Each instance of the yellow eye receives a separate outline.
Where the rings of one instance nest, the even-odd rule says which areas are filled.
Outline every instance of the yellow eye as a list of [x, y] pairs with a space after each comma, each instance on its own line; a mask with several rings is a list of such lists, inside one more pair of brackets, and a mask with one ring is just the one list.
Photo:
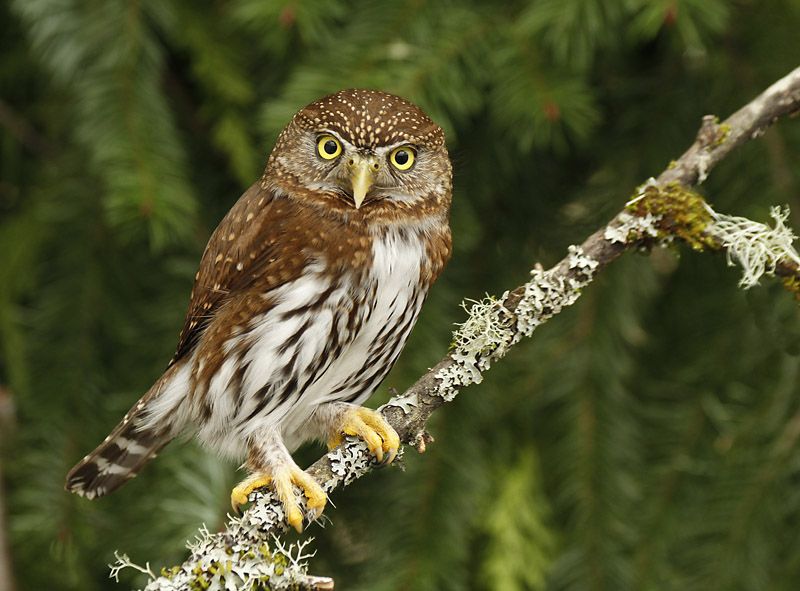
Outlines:
[[410, 146], [401, 146], [393, 150], [390, 155], [390, 161], [395, 168], [402, 171], [410, 169], [415, 160], [415, 152]]
[[323, 159], [332, 160], [341, 154], [342, 150], [341, 144], [337, 139], [330, 135], [323, 135], [318, 138], [317, 149], [319, 154]]

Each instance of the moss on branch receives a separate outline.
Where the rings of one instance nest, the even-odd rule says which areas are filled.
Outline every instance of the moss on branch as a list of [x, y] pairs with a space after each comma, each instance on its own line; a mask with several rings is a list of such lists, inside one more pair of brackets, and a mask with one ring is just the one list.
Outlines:
[[654, 218], [658, 241], [669, 241], [676, 237], [697, 251], [712, 250], [719, 250], [722, 246], [707, 230], [714, 222], [713, 212], [700, 194], [674, 181], [663, 186], [653, 183], [647, 185], [626, 207], [626, 211], [640, 218], [650, 216]]

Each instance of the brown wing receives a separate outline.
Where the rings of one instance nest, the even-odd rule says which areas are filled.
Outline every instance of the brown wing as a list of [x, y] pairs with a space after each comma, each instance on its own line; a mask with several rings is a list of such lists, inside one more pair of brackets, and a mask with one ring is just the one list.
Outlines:
[[208, 325], [222, 306], [237, 295], [252, 289], [260, 289], [265, 292], [299, 275], [306, 264], [302, 257], [292, 256], [292, 251], [302, 250], [298, 236], [290, 234], [291, 224], [296, 225], [299, 213], [297, 205], [285, 199], [276, 199], [273, 192], [263, 189], [258, 181], [246, 191], [222, 220], [210, 238], [205, 250], [196, 276], [189, 306], [177, 349], [170, 366], [194, 348]]

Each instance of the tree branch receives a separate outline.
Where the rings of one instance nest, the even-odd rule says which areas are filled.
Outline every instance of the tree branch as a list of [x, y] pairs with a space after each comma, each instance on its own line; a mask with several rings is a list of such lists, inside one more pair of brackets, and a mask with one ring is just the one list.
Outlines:
[[[765, 274], [779, 275], [788, 289], [800, 294], [800, 258], [792, 246], [794, 235], [784, 224], [787, 213], [773, 209], [774, 228], [747, 219], [716, 213], [691, 187], [704, 181], [711, 169], [736, 147], [760, 135], [780, 117], [800, 113], [800, 67], [769, 87], [766, 91], [721, 123], [713, 116], [705, 116], [694, 144], [662, 173], [641, 186], [622, 211], [578, 246], [571, 246], [566, 257], [549, 270], [534, 268], [531, 280], [496, 299], [490, 298], [472, 305], [468, 319], [454, 334], [454, 349], [401, 395], [394, 397], [380, 410], [405, 442], [423, 452], [430, 439], [425, 430], [428, 418], [437, 408], [452, 400], [462, 388], [481, 381], [484, 373], [518, 341], [577, 300], [596, 274], [626, 251], [683, 241], [696, 250], [726, 251], [729, 264], [740, 264], [743, 270], [742, 287], [751, 287]], [[186, 562], [147, 584], [147, 591], [185, 589], [198, 582], [248, 589], [225, 585], [232, 581], [253, 582], [252, 573], [276, 560], [264, 544], [286, 528], [282, 507], [270, 490], [259, 490], [251, 496], [253, 504], [242, 518], [231, 518], [225, 531], [214, 535], [203, 531]], [[315, 462], [307, 471], [329, 492], [354, 481], [377, 466], [363, 442], [351, 438]], [[329, 578], [320, 586], [309, 579], [269, 579], [270, 588], [333, 588]], [[296, 560], [297, 577], [306, 577], [302, 561]]]

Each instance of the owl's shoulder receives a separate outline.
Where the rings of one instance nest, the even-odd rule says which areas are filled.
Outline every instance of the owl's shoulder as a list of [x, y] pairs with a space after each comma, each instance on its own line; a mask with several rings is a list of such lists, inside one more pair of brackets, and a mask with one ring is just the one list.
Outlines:
[[240, 198], [221, 221], [212, 234], [204, 251], [195, 279], [186, 316], [173, 363], [193, 349], [208, 326], [226, 304], [248, 294], [264, 294], [298, 277], [306, 266], [309, 258], [305, 247], [308, 243], [311, 224], [305, 217], [306, 212], [290, 199], [260, 180], [250, 187]]

